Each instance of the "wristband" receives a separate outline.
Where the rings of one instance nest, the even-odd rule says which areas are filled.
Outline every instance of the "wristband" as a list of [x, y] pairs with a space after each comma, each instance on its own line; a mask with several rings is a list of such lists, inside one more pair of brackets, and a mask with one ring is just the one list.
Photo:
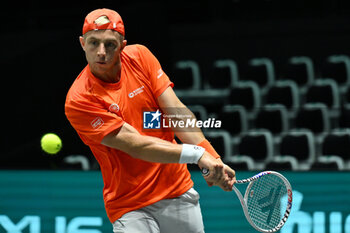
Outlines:
[[207, 139], [204, 139], [201, 143], [197, 144], [199, 146], [205, 148], [206, 151], [215, 158], [218, 159], [216, 158], [220, 158], [219, 154], [218, 154], [210, 143]]
[[183, 164], [186, 163], [190, 163], [197, 164], [199, 160], [202, 156], [204, 154], [205, 150], [204, 148], [196, 145], [184, 144], [182, 144], [182, 150], [180, 156], [179, 163]]

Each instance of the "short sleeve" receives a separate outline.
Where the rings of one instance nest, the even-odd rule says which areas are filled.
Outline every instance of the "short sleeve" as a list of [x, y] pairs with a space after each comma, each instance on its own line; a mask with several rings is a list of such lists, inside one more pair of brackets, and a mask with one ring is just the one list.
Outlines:
[[125, 123], [122, 118], [115, 114], [110, 112], [97, 104], [95, 105], [90, 102], [86, 100], [71, 100], [66, 102], [65, 109], [65, 113], [68, 119], [73, 127], [78, 133], [86, 145], [87, 144], [100, 144], [104, 137], [113, 131], [121, 127]]
[[149, 80], [151, 84], [155, 97], [158, 98], [169, 86], [173, 87], [174, 85], [170, 80], [169, 78], [163, 70], [158, 60], [157, 59], [145, 46], [139, 45], [140, 51], [141, 62], [143, 66], [146, 70], [148, 74]]

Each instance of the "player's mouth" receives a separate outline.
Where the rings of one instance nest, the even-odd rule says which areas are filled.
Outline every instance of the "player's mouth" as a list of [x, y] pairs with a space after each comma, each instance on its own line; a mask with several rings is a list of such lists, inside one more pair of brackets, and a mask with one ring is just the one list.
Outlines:
[[103, 65], [108, 64], [106, 62], [102, 61], [97, 61], [96, 63], [100, 65]]

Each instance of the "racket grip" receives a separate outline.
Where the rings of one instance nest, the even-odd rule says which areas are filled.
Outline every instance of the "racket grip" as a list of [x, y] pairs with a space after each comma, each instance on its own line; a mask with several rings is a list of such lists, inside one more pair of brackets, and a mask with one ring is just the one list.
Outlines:
[[208, 176], [210, 173], [209, 169], [205, 168], [203, 168], [202, 167], [201, 172], [203, 176]]

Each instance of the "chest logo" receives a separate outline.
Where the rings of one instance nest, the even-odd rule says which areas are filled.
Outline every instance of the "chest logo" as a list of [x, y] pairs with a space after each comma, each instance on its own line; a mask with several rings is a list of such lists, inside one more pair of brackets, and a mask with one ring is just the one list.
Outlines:
[[141, 93], [144, 92], [144, 87], [142, 84], [142, 86], [136, 89], [128, 94], [129, 98], [132, 98]]
[[109, 111], [113, 113], [115, 113], [119, 112], [120, 109], [118, 104], [114, 103], [112, 103], [109, 107]]

